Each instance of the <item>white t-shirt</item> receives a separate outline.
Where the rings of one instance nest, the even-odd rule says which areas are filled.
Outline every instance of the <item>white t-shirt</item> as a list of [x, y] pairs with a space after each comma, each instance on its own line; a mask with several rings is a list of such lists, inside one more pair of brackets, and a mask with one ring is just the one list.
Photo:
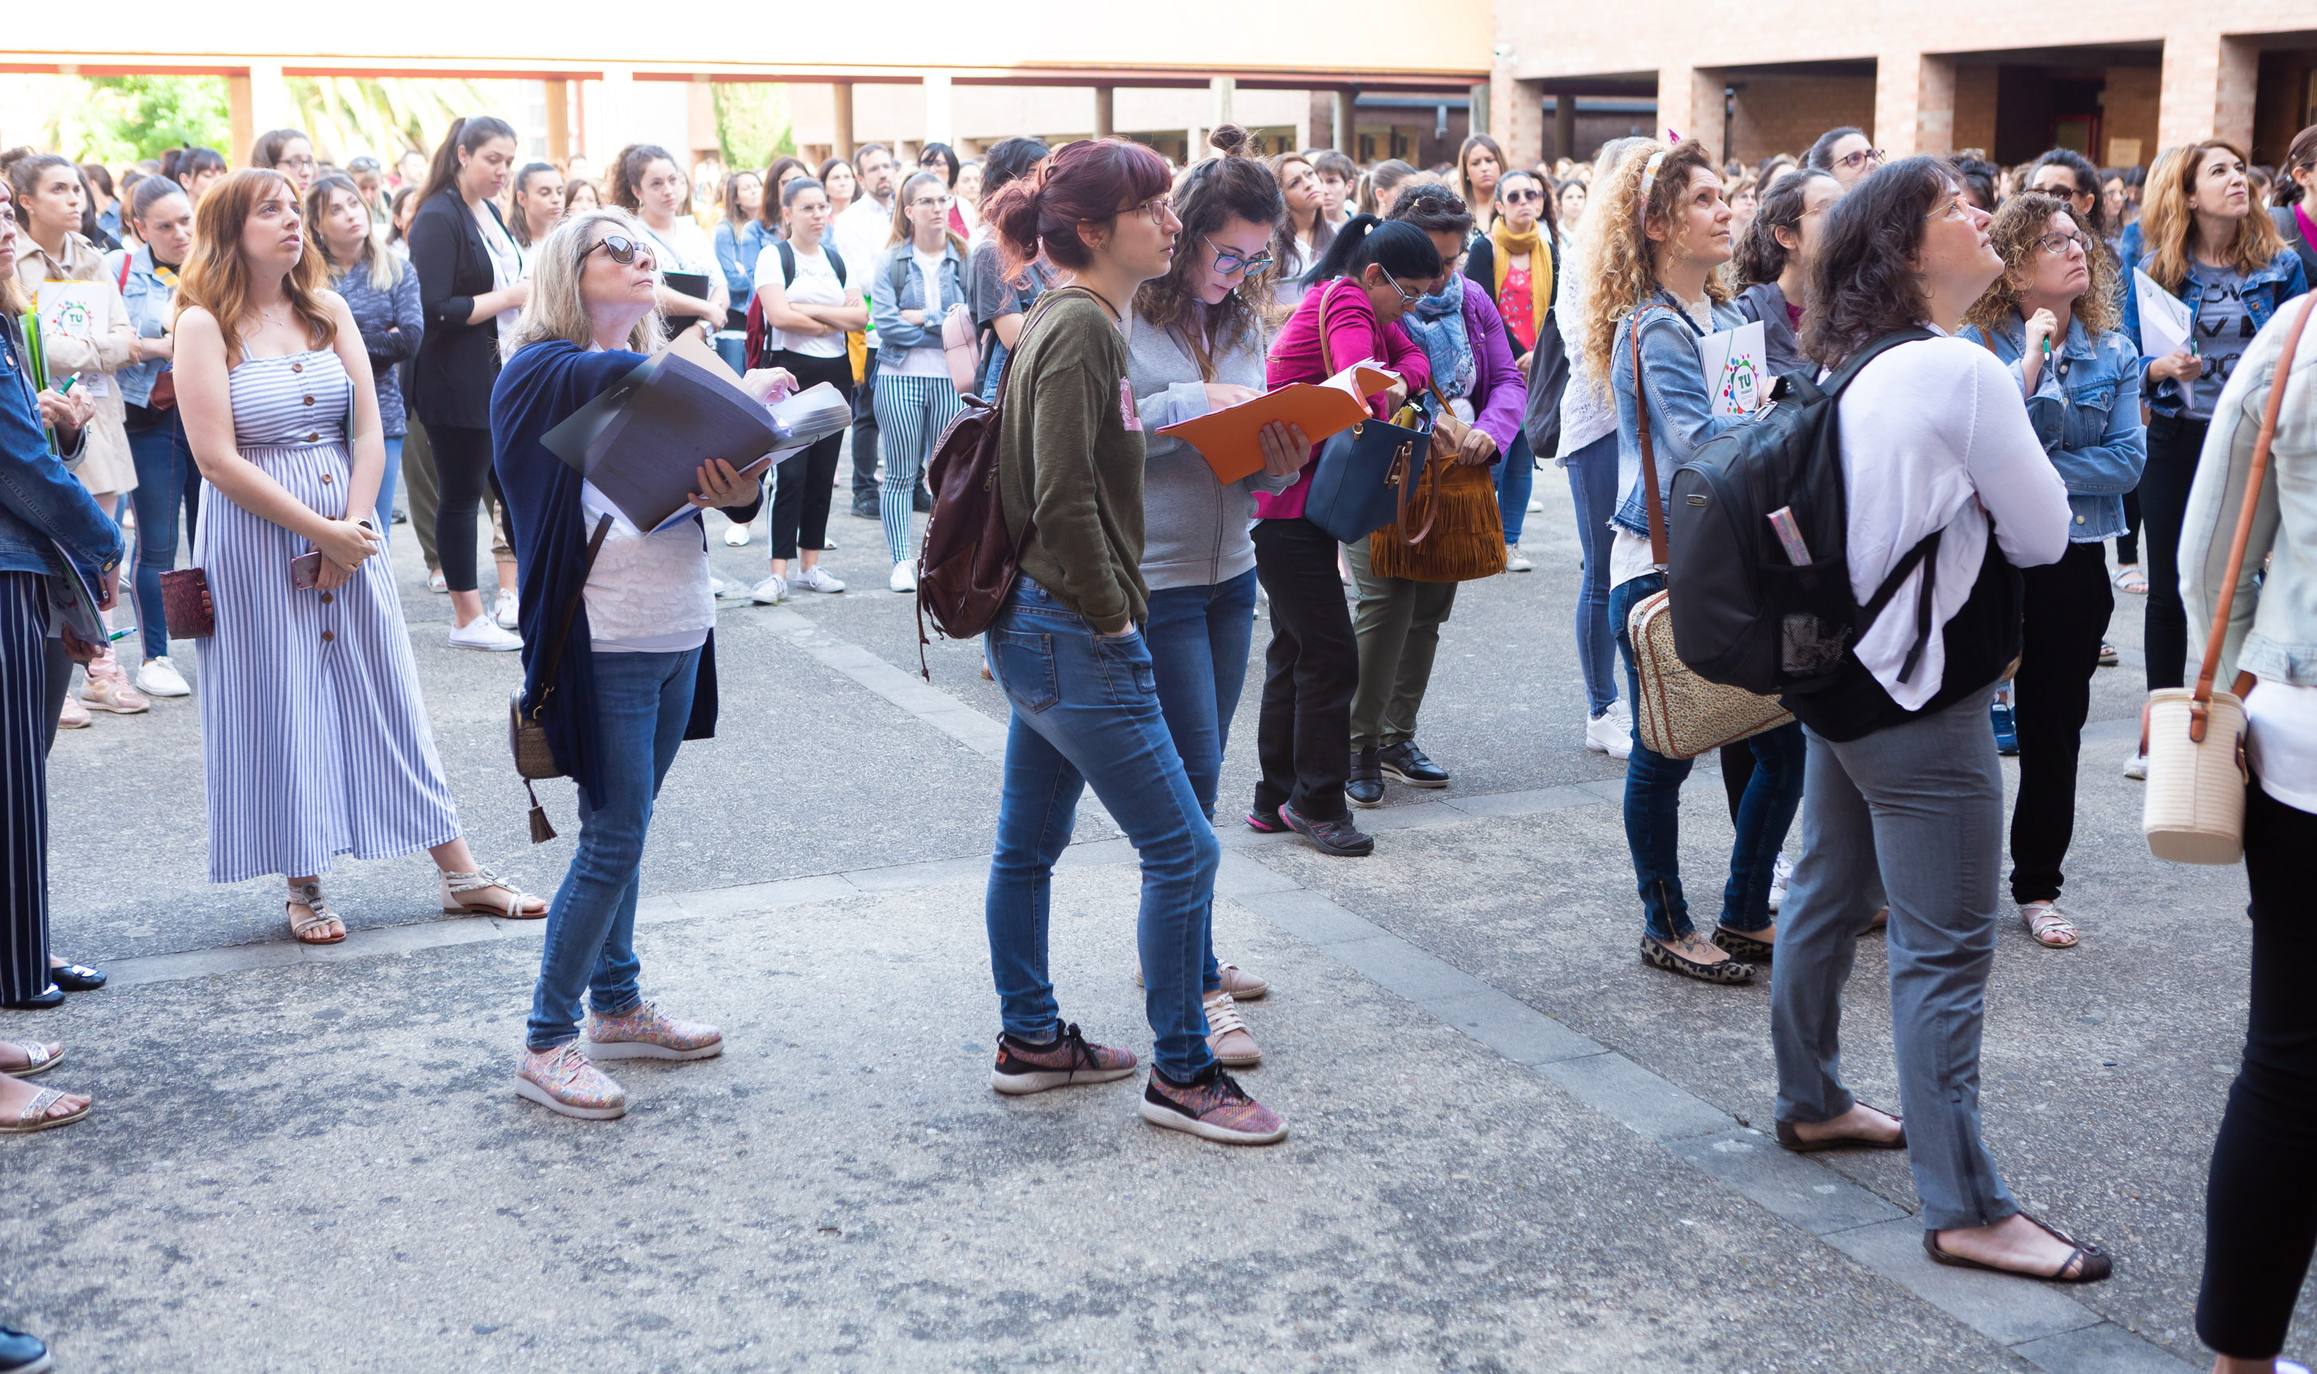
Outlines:
[[592, 483], [582, 481], [581, 506], [590, 534], [603, 515], [613, 518], [583, 591], [593, 649], [601, 652], [674, 653], [702, 647], [716, 617], [708, 557], [699, 525], [687, 520], [650, 535], [636, 529]]
[[[796, 278], [785, 286], [786, 297], [791, 304], [837, 306], [844, 304], [845, 290], [825, 252], [818, 246], [809, 251], [791, 244], [796, 266]], [[830, 358], [845, 356], [847, 339], [843, 332], [804, 334], [772, 329], [773, 347], [813, 357]], [[781, 254], [777, 245], [769, 245], [760, 252], [754, 271], [754, 280], [758, 288], [782, 282]], [[848, 261], [848, 275], [854, 269]]]
[[2248, 722], [2247, 755], [2263, 791], [2276, 800], [2303, 812], [2317, 813], [2317, 687], [2303, 687], [2275, 680], [2261, 680], [2245, 702]]
[[[527, 277], [523, 255], [492, 212], [483, 208], [475, 217], [492, 266], [494, 290], [504, 290]], [[521, 314], [520, 306], [500, 312], [495, 318], [502, 345], [513, 335]]]
[[658, 264], [663, 273], [673, 271], [714, 275], [717, 270], [711, 240], [695, 221], [679, 215], [667, 231], [658, 230], [638, 221], [662, 259]]
[[928, 337], [926, 341], [904, 351], [888, 350], [881, 356], [880, 371], [888, 375], [949, 378], [949, 371], [940, 336], [942, 321], [941, 298], [942, 265], [947, 252], [946, 247], [929, 255], [911, 246], [908, 250], [913, 269], [919, 277], [921, 299], [926, 303], [923, 310]]
[[[864, 194], [838, 215], [829, 232], [839, 253], [846, 261], [849, 274], [871, 274], [881, 260], [891, 236], [892, 210], [890, 205], [882, 205]], [[877, 336], [872, 328], [867, 335], [868, 348], [878, 348]], [[868, 282], [867, 275], [862, 275], [864, 285]]]

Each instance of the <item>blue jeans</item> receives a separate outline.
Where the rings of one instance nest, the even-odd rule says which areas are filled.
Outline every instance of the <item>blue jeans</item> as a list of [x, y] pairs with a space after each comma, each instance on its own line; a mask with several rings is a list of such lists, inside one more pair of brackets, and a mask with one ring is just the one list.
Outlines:
[[138, 484], [128, 496], [136, 515], [136, 557], [132, 588], [141, 635], [143, 657], [148, 660], [169, 655], [168, 632], [159, 578], [175, 567], [178, 553], [179, 509], [188, 539], [197, 521], [201, 478], [176, 408], [170, 408], [161, 424], [127, 433]]
[[580, 791], [578, 813], [582, 827], [573, 859], [549, 909], [539, 977], [527, 1029], [527, 1046], [534, 1051], [549, 1049], [578, 1038], [582, 992], [597, 1015], [617, 1015], [638, 1005], [640, 966], [633, 939], [642, 858], [657, 791], [676, 755], [691, 715], [700, 650], [675, 653], [597, 653], [593, 655], [596, 700], [592, 734], [605, 797], [602, 806], [591, 805], [585, 788]]
[[[1161, 711], [1193, 793], [1210, 823], [1214, 817], [1229, 729], [1244, 685], [1251, 646], [1258, 577], [1252, 569], [1221, 584], [1154, 590], [1149, 594], [1149, 618], [1143, 632], [1153, 664]], [[1213, 951], [1210, 901], [1202, 986], [1209, 992], [1221, 986], [1220, 968]]]
[[[1772, 924], [1767, 902], [1775, 860], [1801, 802], [1806, 747], [1800, 726], [1792, 723], [1748, 739], [1757, 764], [1739, 806], [1719, 925], [1736, 932], [1758, 931]], [[1679, 874], [1678, 827], [1681, 786], [1691, 771], [1694, 761], [1669, 759], [1648, 748], [1641, 740], [1637, 722], [1626, 774], [1624, 820], [1648, 935], [1663, 942], [1693, 933]], [[1633, 606], [1664, 587], [1664, 575], [1652, 572], [1611, 589], [1609, 609], [1625, 665], [1629, 695], [1638, 702], [1638, 675], [1626, 622]]]
[[1512, 445], [1497, 464], [1494, 472], [1500, 503], [1500, 514], [1507, 546], [1515, 546], [1519, 544], [1534, 485], [1535, 460], [1525, 434], [1516, 434]]
[[1609, 562], [1613, 536], [1608, 526], [1618, 501], [1617, 435], [1612, 432], [1572, 453], [1566, 464], [1581, 551], [1582, 569], [1575, 609], [1575, 635], [1591, 716], [1598, 717], [1610, 709], [1618, 699], [1614, 679], [1614, 636], [1609, 609]]
[[1052, 867], [1071, 839], [1078, 798], [1089, 784], [1139, 853], [1142, 871], [1138, 940], [1156, 1067], [1178, 1082], [1201, 1073], [1214, 1061], [1205, 1041], [1201, 968], [1220, 848], [1167, 730], [1147, 642], [1140, 632], [1105, 638], [1037, 582], [1023, 576], [985, 637], [986, 663], [1012, 706], [998, 823], [984, 910], [1005, 1031], [1036, 1042], [1052, 1038], [1060, 1018], [1047, 959]]
[[391, 536], [392, 514], [396, 506], [405, 436], [389, 436], [384, 439], [385, 459], [380, 489], [374, 505], [374, 520], [385, 538]]

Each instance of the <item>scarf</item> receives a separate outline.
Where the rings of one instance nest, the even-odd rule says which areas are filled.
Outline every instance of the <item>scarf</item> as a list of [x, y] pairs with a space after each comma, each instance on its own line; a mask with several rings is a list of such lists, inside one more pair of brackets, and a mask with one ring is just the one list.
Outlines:
[[1432, 370], [1434, 386], [1444, 398], [1472, 397], [1478, 377], [1464, 314], [1464, 280], [1461, 274], [1451, 274], [1440, 291], [1420, 298], [1408, 307], [1400, 322], [1425, 353]]
[[1539, 332], [1553, 302], [1553, 270], [1551, 256], [1536, 225], [1524, 234], [1511, 231], [1505, 218], [1499, 217], [1489, 235], [1493, 248], [1493, 281], [1491, 285], [1491, 300], [1500, 300], [1512, 259], [1524, 253], [1530, 258], [1532, 337]]

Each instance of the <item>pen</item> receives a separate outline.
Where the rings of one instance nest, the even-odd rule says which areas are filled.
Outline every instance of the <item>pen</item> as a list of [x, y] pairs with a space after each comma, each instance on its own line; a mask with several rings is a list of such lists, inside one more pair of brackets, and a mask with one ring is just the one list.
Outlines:
[[108, 642], [115, 643], [120, 642], [137, 632], [137, 627], [129, 626], [108, 632]]
[[76, 371], [64, 380], [58, 391], [59, 396], [69, 394], [72, 388], [80, 379], [81, 373]]

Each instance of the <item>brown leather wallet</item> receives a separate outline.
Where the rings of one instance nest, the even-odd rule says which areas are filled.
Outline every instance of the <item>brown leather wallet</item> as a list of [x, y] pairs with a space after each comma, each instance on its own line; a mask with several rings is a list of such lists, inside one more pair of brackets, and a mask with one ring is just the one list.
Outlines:
[[214, 608], [205, 571], [196, 567], [169, 571], [161, 575], [163, 611], [169, 634], [197, 639], [214, 633]]

